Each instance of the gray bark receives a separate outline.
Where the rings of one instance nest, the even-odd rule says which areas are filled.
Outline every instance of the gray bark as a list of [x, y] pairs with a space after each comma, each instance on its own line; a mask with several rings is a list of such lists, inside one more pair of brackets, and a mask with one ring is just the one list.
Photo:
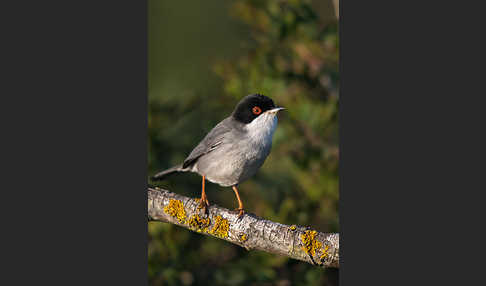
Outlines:
[[246, 213], [238, 220], [238, 213], [213, 204], [209, 207], [207, 215], [202, 209], [198, 209], [199, 200], [179, 195], [162, 189], [148, 187], [148, 220], [165, 222], [177, 225], [196, 232], [225, 240], [250, 250], [259, 250], [286, 256], [313, 264], [317, 266], [339, 268], [339, 233], [324, 233], [302, 226], [286, 225], [264, 219], [252, 214]]

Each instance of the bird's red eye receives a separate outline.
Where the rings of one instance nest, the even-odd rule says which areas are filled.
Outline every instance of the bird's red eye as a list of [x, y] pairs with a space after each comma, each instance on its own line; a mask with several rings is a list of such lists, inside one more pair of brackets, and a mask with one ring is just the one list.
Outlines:
[[253, 114], [258, 115], [262, 112], [261, 108], [257, 107], [259, 106], [254, 106], [252, 110]]

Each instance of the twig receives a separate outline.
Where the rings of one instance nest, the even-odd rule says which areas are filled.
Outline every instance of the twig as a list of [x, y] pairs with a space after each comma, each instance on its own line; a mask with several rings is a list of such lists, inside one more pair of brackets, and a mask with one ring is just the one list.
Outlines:
[[148, 187], [148, 220], [165, 222], [174, 224], [196, 232], [225, 240], [250, 250], [260, 250], [286, 256], [320, 266], [327, 267], [339, 268], [339, 233], [324, 233], [302, 226], [286, 225], [264, 219], [247, 213], [238, 220], [238, 213], [212, 204], [205, 214], [202, 209], [198, 209], [199, 200], [183, 196], [161, 189]]

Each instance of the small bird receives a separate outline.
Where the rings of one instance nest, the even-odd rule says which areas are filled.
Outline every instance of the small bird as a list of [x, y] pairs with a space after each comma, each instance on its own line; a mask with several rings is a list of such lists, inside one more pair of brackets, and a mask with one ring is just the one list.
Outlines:
[[270, 152], [272, 144], [272, 138], [278, 122], [276, 114], [285, 108], [275, 106], [273, 100], [266, 96], [259, 94], [253, 94], [245, 97], [237, 104], [231, 115], [216, 125], [192, 151], [183, 163], [158, 173], [151, 178], [158, 181], [169, 175], [179, 172], [195, 172], [202, 176], [202, 189], [200, 203], [200, 208], [207, 210], [209, 204], [205, 191], [205, 179], [224, 187], [232, 187], [238, 202], [238, 218], [244, 214], [243, 204], [239, 195], [237, 187], [240, 183], [253, 176], [263, 164]]

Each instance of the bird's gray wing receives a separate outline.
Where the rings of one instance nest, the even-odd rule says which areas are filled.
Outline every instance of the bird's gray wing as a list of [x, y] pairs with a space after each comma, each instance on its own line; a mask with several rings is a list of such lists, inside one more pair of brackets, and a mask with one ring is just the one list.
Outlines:
[[193, 164], [202, 156], [218, 148], [223, 141], [227, 133], [231, 131], [230, 122], [231, 118], [227, 118], [222, 121], [213, 128], [206, 136], [192, 151], [187, 158], [183, 161], [183, 168], [186, 168]]

